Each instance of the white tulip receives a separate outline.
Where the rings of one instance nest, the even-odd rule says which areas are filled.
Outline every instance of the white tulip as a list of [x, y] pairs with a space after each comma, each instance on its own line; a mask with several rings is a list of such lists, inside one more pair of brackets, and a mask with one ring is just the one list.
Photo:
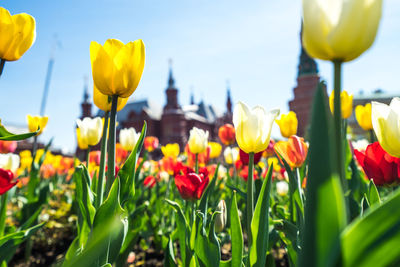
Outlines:
[[386, 152], [395, 157], [400, 157], [400, 98], [392, 98], [390, 105], [385, 104], [376, 102], [372, 102], [372, 112], [371, 110], [373, 128], [379, 142], [382, 147]]
[[137, 133], [133, 127], [126, 129], [121, 129], [119, 135], [119, 141], [123, 148], [128, 151], [132, 151], [135, 147], [137, 142], [138, 142], [140, 135], [140, 133]]
[[273, 109], [267, 113], [262, 106], [257, 106], [250, 110], [247, 105], [242, 102], [238, 102], [235, 106], [233, 114], [233, 123], [235, 127], [236, 135], [236, 140], [239, 146], [244, 152], [249, 153], [256, 153], [260, 152], [264, 150], [268, 147], [273, 123], [279, 114], [280, 113], [279, 109]]
[[80, 130], [80, 137], [84, 140], [86, 140], [86, 143], [90, 146], [94, 146], [98, 144], [102, 136], [103, 120], [99, 117], [93, 118], [85, 117], [83, 120], [77, 119], [76, 122]]
[[20, 164], [20, 158], [18, 155], [10, 153], [6, 154], [0, 154], [0, 168], [7, 170], [9, 170], [14, 173], [16, 172]]
[[237, 147], [232, 148], [228, 146], [228, 147], [225, 148], [224, 153], [224, 157], [227, 164], [234, 164], [239, 158], [239, 148]]
[[188, 142], [189, 147], [190, 151], [194, 154], [202, 153], [206, 149], [208, 145], [208, 141], [209, 133], [208, 131], [205, 131], [196, 127], [194, 127], [190, 130], [190, 134]]
[[288, 183], [285, 181], [280, 181], [276, 183], [276, 188], [278, 195], [282, 196], [286, 196], [288, 192], [289, 188]]

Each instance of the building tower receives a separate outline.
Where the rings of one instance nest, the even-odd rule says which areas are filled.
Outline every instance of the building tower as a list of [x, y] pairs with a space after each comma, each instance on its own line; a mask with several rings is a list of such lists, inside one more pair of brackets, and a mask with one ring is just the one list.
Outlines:
[[304, 136], [307, 132], [307, 130], [311, 113], [312, 104], [314, 95], [317, 87], [320, 81], [320, 77], [318, 73], [318, 69], [317, 64], [314, 59], [309, 56], [305, 50], [302, 43], [302, 29], [300, 33], [301, 50], [300, 57], [300, 61], [298, 66], [297, 81], [297, 86], [293, 89], [294, 95], [294, 99], [289, 102], [289, 109], [297, 114], [298, 122], [298, 136]]
[[82, 112], [81, 119], [85, 117], [92, 117], [92, 105], [88, 91], [88, 85], [87, 78], [85, 75], [84, 80], [84, 90], [83, 101], [81, 104], [81, 108]]
[[182, 149], [187, 140], [186, 128], [186, 122], [183, 110], [182, 109], [178, 102], [178, 89], [176, 88], [172, 70], [172, 63], [170, 59], [169, 64], [169, 72], [168, 85], [166, 91], [166, 104], [163, 109], [163, 112], [161, 120], [161, 131], [162, 135], [160, 140], [163, 144], [172, 143], [178, 143]]

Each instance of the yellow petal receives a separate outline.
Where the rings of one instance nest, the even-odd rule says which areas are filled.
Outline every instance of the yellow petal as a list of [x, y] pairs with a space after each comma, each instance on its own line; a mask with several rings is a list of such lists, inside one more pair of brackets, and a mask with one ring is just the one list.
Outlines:
[[[111, 111], [111, 97], [107, 95], [102, 94], [97, 88], [94, 84], [93, 91], [93, 100], [95, 105], [100, 109], [104, 111]], [[122, 110], [125, 106], [129, 99], [130, 98], [124, 98], [118, 97], [117, 111], [118, 111]]]

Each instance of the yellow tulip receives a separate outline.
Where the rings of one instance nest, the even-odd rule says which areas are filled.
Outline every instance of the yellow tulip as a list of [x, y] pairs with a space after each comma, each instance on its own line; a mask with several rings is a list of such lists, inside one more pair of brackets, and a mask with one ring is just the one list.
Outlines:
[[220, 155], [222, 150], [222, 146], [219, 143], [215, 142], [209, 142], [208, 145], [209, 145], [211, 149], [210, 154], [210, 158], [218, 158]]
[[282, 114], [280, 119], [278, 120], [276, 120], [276, 122], [280, 128], [281, 135], [286, 138], [288, 138], [293, 135], [296, 135], [297, 133], [298, 124], [298, 120], [295, 112], [291, 111], [290, 112], [286, 114]]
[[[342, 91], [341, 94], [341, 113], [342, 118], [346, 119], [350, 117], [352, 113], [353, 105], [353, 95], [349, 95], [346, 91]], [[334, 93], [333, 90], [329, 98], [330, 109], [333, 114], [334, 108]]]
[[[111, 111], [111, 97], [107, 95], [102, 94], [96, 87], [94, 84], [93, 96], [94, 104], [100, 109], [104, 111]], [[117, 108], [117, 112], [123, 109], [127, 102], [128, 102], [129, 98], [123, 98], [119, 97], [118, 100]]]
[[177, 158], [178, 157], [180, 152], [180, 148], [178, 143], [174, 143], [172, 144], [168, 144], [164, 146], [161, 147], [161, 150], [164, 156], [164, 157], [168, 157]]
[[39, 126], [40, 128], [40, 130], [38, 134], [39, 135], [41, 134], [46, 126], [48, 121], [48, 117], [46, 116], [43, 117], [39, 116], [35, 116], [27, 115], [27, 117], [28, 127], [30, 132], [34, 132], [38, 130]]
[[308, 54], [313, 57], [318, 59], [343, 62], [353, 60], [359, 56], [373, 44], [378, 28], [382, 11], [382, 0], [303, 0], [303, 44]]
[[372, 130], [373, 126], [372, 128], [371, 108], [371, 104], [369, 103], [368, 103], [364, 106], [360, 105], [356, 106], [355, 111], [356, 119], [360, 126], [362, 128], [366, 131]]
[[236, 140], [239, 146], [244, 152], [249, 153], [256, 153], [260, 152], [264, 150], [268, 147], [273, 123], [276, 118], [279, 114], [279, 109], [274, 109], [267, 113], [262, 106], [257, 106], [250, 110], [245, 103], [240, 102], [235, 105], [233, 116], [233, 123], [235, 128], [236, 134]]
[[117, 95], [120, 97], [125, 98], [129, 97], [136, 89], [140, 81], [143, 72], [145, 61], [145, 47], [143, 41], [139, 39], [133, 42], [130, 42], [125, 45], [120, 41], [116, 39], [108, 39], [103, 46], [96, 42], [91, 42], [90, 49], [90, 53], [92, 68], [92, 73], [94, 84], [102, 94], [110, 96]]
[[385, 104], [376, 102], [372, 102], [372, 121], [373, 129], [381, 146], [386, 152], [395, 157], [400, 157], [400, 127], [399, 123], [400, 119], [400, 98], [392, 98], [390, 105]]
[[203, 130], [196, 127], [194, 127], [190, 130], [190, 134], [188, 142], [189, 149], [191, 153], [196, 154], [203, 153], [201, 152], [205, 151], [208, 145], [208, 140], [209, 132]]
[[77, 140], [78, 145], [79, 149], [84, 150], [88, 149], [88, 145], [86, 139], [82, 137], [80, 128], [76, 128]]
[[35, 40], [36, 36], [35, 23], [35, 19], [31, 16], [25, 13], [17, 14], [12, 16], [7, 9], [0, 7], [0, 58], [7, 61], [13, 61], [17, 60], [31, 47]]

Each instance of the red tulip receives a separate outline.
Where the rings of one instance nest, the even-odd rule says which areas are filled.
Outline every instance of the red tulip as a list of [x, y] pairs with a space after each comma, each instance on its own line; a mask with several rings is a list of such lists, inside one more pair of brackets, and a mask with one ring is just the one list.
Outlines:
[[18, 180], [14, 182], [13, 183], [14, 174], [9, 170], [7, 170], [0, 168], [0, 195], [1, 195], [5, 193], [18, 183]]
[[229, 124], [225, 124], [219, 128], [218, 135], [221, 141], [224, 145], [230, 145], [235, 143], [235, 129], [233, 125]]
[[200, 199], [203, 193], [209, 182], [208, 172], [205, 167], [199, 168], [199, 174], [195, 173], [194, 170], [187, 166], [181, 165], [183, 164], [178, 164], [175, 174], [175, 183], [182, 198], [186, 200], [196, 200]]
[[[240, 160], [244, 165], [248, 165], [249, 163], [249, 154], [240, 149], [239, 156], [240, 156]], [[254, 154], [254, 164], [257, 164], [260, 160], [262, 156], [263, 152], [262, 150], [261, 152], [257, 153]]]
[[100, 162], [101, 152], [98, 150], [94, 151], [90, 151], [89, 156], [89, 162], [92, 163], [96, 164], [98, 167], [100, 164]]
[[0, 140], [0, 153], [14, 153], [17, 147], [17, 142], [15, 141], [6, 141]]
[[354, 149], [354, 153], [357, 159], [364, 171], [368, 178], [368, 179], [373, 180], [375, 184], [380, 186], [385, 185], [391, 185], [400, 183], [400, 158], [393, 157], [383, 150], [379, 142], [375, 142], [367, 146], [367, 147], [364, 153]]
[[[210, 146], [207, 146], [206, 150], [204, 152], [197, 154], [199, 166], [205, 166], [209, 162], [211, 149], [210, 150]], [[185, 146], [185, 151], [187, 155], [187, 163], [190, 167], [194, 167], [196, 162], [195, 160], [196, 154], [193, 154], [190, 150], [188, 145]]]
[[145, 187], [148, 187], [153, 188], [155, 186], [156, 182], [156, 181], [155, 177], [150, 175], [151, 176], [147, 176], [144, 180], [144, 183], [143, 183]]

